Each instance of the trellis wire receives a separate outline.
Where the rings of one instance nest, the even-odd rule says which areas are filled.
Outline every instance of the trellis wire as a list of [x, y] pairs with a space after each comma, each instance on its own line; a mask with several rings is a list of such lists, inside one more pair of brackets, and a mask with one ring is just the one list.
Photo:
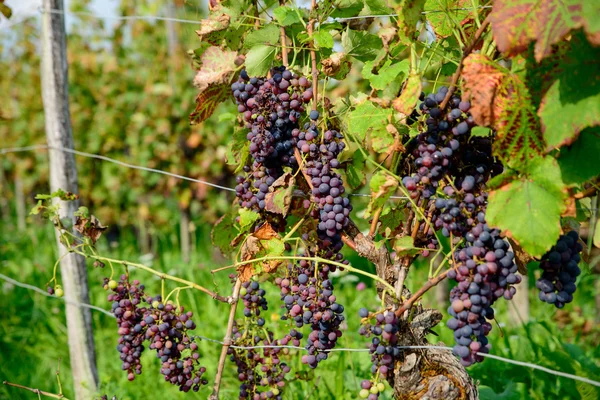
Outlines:
[[[96, 159], [113, 163], [127, 168], [139, 170], [156, 173], [188, 181], [204, 184], [215, 188], [232, 192], [235, 192], [235, 189], [215, 184], [210, 182], [181, 175], [157, 169], [132, 164], [117, 160], [106, 156], [84, 152], [72, 149], [41, 144], [35, 145], [20, 147], [16, 147], [0, 149], [0, 155], [37, 150], [45, 150], [50, 149], [75, 154], [84, 157]], [[349, 194], [350, 196], [371, 197], [369, 194]], [[389, 196], [393, 199], [406, 199], [406, 197], [400, 196]]]
[[[158, 21], [167, 21], [188, 24], [193, 24], [197, 25], [203, 22], [200, 20], [195, 20], [149, 15], [132, 15], [128, 16], [110, 15], [97, 15], [91, 12], [62, 10], [58, 9], [43, 9], [40, 5], [37, 9], [41, 14], [46, 12], [56, 14], [79, 16], [92, 17], [90, 18], [113, 20], [123, 20], [128, 21], [135, 20]], [[487, 6], [469, 7], [441, 10], [429, 10], [421, 12], [422, 15], [460, 11], [471, 11], [475, 9], [488, 9], [493, 7], [488, 5]], [[381, 14], [379, 15], [367, 15], [343, 18], [332, 18], [330, 19], [341, 21], [346, 21], [362, 19], [375, 18], [397, 17], [399, 14]], [[33, 17], [33, 14], [13, 23], [2, 27], [3, 30], [23, 22]]]
[[[507, 363], [538, 370], [553, 375], [583, 382], [595, 386], [600, 387], [600, 382], [587, 378], [551, 369], [535, 364], [510, 359], [495, 355], [477, 352], [480, 356], [493, 359]], [[89, 308], [93, 310], [99, 311], [115, 319], [113, 314], [103, 308], [84, 303], [80, 303], [51, 295], [34, 286], [19, 282], [5, 275], [0, 274], [0, 278], [16, 286], [31, 290], [49, 297], [53, 297], [78, 306]], [[275, 348], [285, 348], [306, 351], [308, 350], [304, 347], [289, 345], [270, 345], [240, 346], [229, 344], [229, 347], [244, 350]], [[399, 349], [412, 350], [422, 349], [420, 350], [432, 349], [452, 351], [452, 348], [447, 346], [435, 346], [416, 345], [414, 346], [399, 346]], [[335, 348], [323, 351], [329, 353], [338, 352], [369, 352], [370, 350], [366, 348], [362, 349], [358, 348]], [[196, 338], [221, 345], [226, 345], [223, 341], [194, 334], [192, 338]]]
[[[84, 157], [96, 159], [113, 163], [127, 168], [139, 170], [156, 173], [188, 181], [204, 184], [215, 188], [232, 192], [235, 192], [235, 189], [219, 185], [202, 180], [189, 177], [153, 168], [136, 165], [117, 160], [106, 156], [70, 149], [42, 144], [38, 145], [35, 145], [19, 147], [3, 148], [0, 149], [0, 155], [38, 150], [45, 150], [49, 149], [71, 153]], [[364, 197], [372, 197], [372, 194], [351, 193], [347, 196]], [[389, 199], [408, 199], [404, 196], [390, 196]], [[591, 210], [594, 208], [576, 208], [579, 210]]]

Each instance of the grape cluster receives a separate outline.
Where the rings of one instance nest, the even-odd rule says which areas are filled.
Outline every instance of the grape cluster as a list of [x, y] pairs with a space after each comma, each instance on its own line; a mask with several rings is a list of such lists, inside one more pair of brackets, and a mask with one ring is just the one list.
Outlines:
[[540, 300], [550, 304], [554, 304], [556, 308], [563, 308], [565, 304], [570, 303], [573, 299], [573, 294], [576, 290], [576, 279], [580, 275], [581, 271], [578, 265], [580, 258], [579, 254], [583, 249], [582, 245], [578, 242], [580, 236], [574, 231], [570, 231], [565, 235], [561, 235], [558, 241], [542, 258], [540, 263], [540, 267], [543, 271], [542, 276], [536, 282], [536, 287], [540, 290], [539, 295]]
[[[313, 216], [319, 220], [318, 227], [318, 232], [322, 250], [325, 252], [324, 257], [342, 260], [342, 256], [339, 252], [343, 245], [341, 238], [341, 232], [349, 223], [349, 216], [352, 209], [348, 198], [341, 196], [345, 193], [342, 177], [333, 170], [340, 166], [338, 157], [345, 147], [342, 134], [334, 130], [327, 130], [321, 136], [317, 127], [307, 123], [305, 127], [306, 132], [301, 132], [298, 137], [298, 148], [305, 159], [303, 165], [304, 170], [311, 180], [313, 198], [319, 207], [313, 211]], [[318, 113], [311, 116], [318, 119]]]
[[205, 385], [209, 382], [201, 376], [206, 372], [206, 368], [199, 365], [200, 354], [198, 346], [188, 334], [188, 330], [194, 330], [196, 326], [192, 319], [193, 314], [189, 310], [186, 314], [181, 306], [178, 311], [174, 305], [162, 303], [160, 297], [147, 299], [152, 305], [143, 321], [147, 327], [145, 336], [150, 342], [149, 348], [155, 350], [158, 358], [162, 361], [161, 372], [164, 376], [166, 381], [178, 386], [181, 391], [187, 392], [192, 389], [196, 392], [199, 390], [200, 385]]
[[[299, 260], [297, 264], [288, 264], [288, 278], [276, 278], [276, 282], [281, 288], [281, 298], [286, 312], [282, 319], [290, 319], [294, 321], [297, 329], [307, 325], [311, 326], [311, 331], [307, 337], [307, 355], [302, 356], [302, 362], [314, 369], [320, 361], [327, 359], [329, 350], [335, 347], [338, 338], [342, 336], [340, 326], [344, 318], [343, 313], [344, 307], [336, 301], [336, 297], [333, 293], [333, 286], [328, 274], [336, 270], [335, 265], [320, 264], [315, 277], [315, 263], [305, 260]], [[295, 329], [291, 329], [288, 340], [293, 341], [295, 345], [299, 344], [299, 340], [304, 336]]]
[[450, 297], [451, 305], [448, 310], [452, 318], [447, 322], [447, 326], [453, 330], [456, 343], [454, 351], [461, 359], [461, 363], [466, 366], [483, 359], [477, 352], [487, 353], [489, 349], [489, 343], [486, 337], [492, 328], [491, 324], [486, 321], [494, 318], [494, 311], [492, 307], [495, 301], [501, 298], [512, 299], [516, 292], [514, 285], [521, 282], [521, 276], [517, 274], [517, 266], [514, 261], [514, 253], [510, 251], [508, 243], [500, 236], [500, 232], [496, 229], [490, 229], [484, 221], [478, 223], [468, 234], [466, 247], [455, 252], [454, 257], [456, 261], [453, 270], [449, 271], [448, 278], [458, 281], [457, 286], [451, 290]]
[[448, 273], [448, 278], [457, 281], [457, 286], [450, 293], [451, 306], [448, 311], [452, 318], [446, 323], [454, 332], [456, 344], [454, 350], [465, 367], [483, 359], [478, 354], [490, 351], [487, 336], [492, 327], [488, 321], [494, 317], [493, 303], [499, 298], [512, 299], [516, 291], [514, 285], [521, 281], [510, 247], [497, 229], [491, 229], [486, 223], [487, 191], [486, 184], [490, 178], [502, 172], [502, 166], [492, 155], [492, 137], [472, 137], [470, 133], [475, 124], [469, 112], [471, 105], [453, 94], [444, 110], [439, 107], [447, 93], [447, 88], [441, 87], [437, 93], [423, 96], [419, 108], [424, 127], [412, 147], [407, 169], [413, 172], [403, 178], [403, 182], [412, 197], [425, 211], [430, 222], [420, 224], [418, 242], [428, 248], [423, 253], [424, 257], [439, 246], [435, 233], [440, 232], [443, 236], [452, 238], [452, 245], [456, 246], [452, 261], [454, 269]]
[[112, 303], [112, 312], [115, 316], [117, 320], [119, 337], [117, 349], [119, 351], [122, 362], [122, 369], [127, 372], [129, 381], [134, 381], [136, 373], [138, 375], [142, 373], [142, 365], [140, 359], [142, 353], [144, 349], [145, 332], [145, 328], [141, 325], [148, 310], [140, 304], [144, 298], [144, 291], [145, 287], [136, 280], [129, 282], [126, 275], [122, 275], [118, 284], [116, 281], [105, 279], [105, 285], [114, 292], [108, 295], [108, 301]]
[[305, 110], [304, 106], [312, 97], [311, 82], [304, 77], [300, 77], [282, 66], [272, 69], [270, 78], [250, 77], [243, 70], [238, 80], [231, 87], [232, 91], [248, 132], [249, 150], [253, 163], [244, 167], [245, 176], [237, 176], [236, 194], [242, 207], [263, 210], [265, 206], [265, 197], [270, 187], [283, 173], [282, 166], [297, 166], [294, 152], [299, 134], [299, 120]]
[[[193, 330], [196, 326], [192, 319], [192, 312], [184, 313], [183, 307], [176, 307], [171, 303], [163, 304], [159, 295], [154, 298], [145, 295], [144, 291], [145, 287], [136, 280], [129, 282], [127, 275], [122, 275], [119, 282], [105, 278], [105, 287], [113, 291], [108, 296], [108, 300], [112, 302], [112, 311], [117, 319], [119, 338], [117, 349], [123, 362], [122, 369], [127, 371], [129, 381], [134, 380], [136, 374], [142, 374], [142, 365], [140, 359], [146, 340], [150, 343], [148, 347], [155, 350], [162, 363], [161, 373], [165, 376], [165, 380], [179, 387], [180, 391], [187, 392], [191, 390], [198, 391], [200, 386], [209, 383], [201, 377], [207, 369], [199, 365], [200, 354], [197, 346], [188, 334], [188, 330]], [[142, 302], [148, 303], [145, 307]]]
[[359, 315], [362, 319], [362, 325], [359, 331], [359, 334], [366, 337], [372, 337], [369, 349], [371, 356], [372, 365], [371, 370], [372, 374], [377, 377], [372, 380], [363, 380], [361, 383], [361, 390], [358, 397], [373, 400], [378, 399], [379, 395], [385, 388], [384, 380], [388, 378], [388, 374], [393, 375], [394, 366], [401, 353], [401, 350], [398, 345], [399, 337], [399, 318], [391, 311], [386, 311], [370, 314], [366, 308], [359, 309]]
[[285, 375], [291, 370], [289, 366], [281, 360], [281, 355], [288, 353], [288, 349], [276, 346], [287, 345], [290, 340], [289, 334], [283, 340], [275, 340], [272, 332], [264, 328], [265, 320], [260, 316], [261, 310], [266, 311], [269, 307], [264, 297], [265, 291], [261, 289], [258, 282], [252, 281], [243, 283], [240, 292], [244, 305], [244, 320], [243, 324], [235, 322], [233, 332], [233, 343], [237, 346], [243, 347], [260, 346], [274, 346], [270, 347], [251, 349], [244, 349], [237, 347], [229, 347], [228, 352], [230, 359], [237, 365], [238, 378], [241, 383], [240, 388], [239, 398], [257, 400], [270, 398], [281, 399], [285, 382]]

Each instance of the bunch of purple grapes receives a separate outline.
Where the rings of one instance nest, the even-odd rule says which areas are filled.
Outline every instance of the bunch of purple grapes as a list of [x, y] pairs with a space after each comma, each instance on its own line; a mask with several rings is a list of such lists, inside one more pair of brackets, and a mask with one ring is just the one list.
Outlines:
[[142, 365], [140, 359], [141, 355], [144, 350], [143, 343], [145, 339], [146, 326], [142, 323], [148, 309], [139, 305], [144, 298], [144, 285], [140, 285], [140, 281], [135, 280], [130, 284], [126, 275], [122, 275], [119, 282], [113, 281], [105, 277], [105, 285], [113, 291], [108, 297], [108, 301], [112, 303], [112, 312], [115, 316], [117, 320], [119, 337], [117, 349], [119, 351], [122, 362], [122, 369], [127, 372], [129, 381], [134, 381], [136, 373], [138, 375], [142, 373]]
[[580, 275], [581, 271], [578, 265], [580, 261], [580, 253], [584, 247], [579, 242], [579, 235], [574, 231], [570, 231], [565, 235], [561, 235], [558, 241], [542, 258], [540, 263], [540, 267], [543, 271], [542, 275], [536, 282], [536, 287], [540, 290], [539, 295], [540, 300], [553, 305], [558, 308], [563, 308], [565, 304], [570, 303], [573, 299], [573, 294], [576, 290], [576, 279]]
[[[318, 233], [320, 241], [320, 247], [324, 252], [324, 258], [342, 260], [343, 256], [339, 252], [343, 246], [341, 238], [341, 232], [349, 223], [349, 216], [352, 209], [348, 198], [341, 196], [345, 193], [342, 177], [333, 170], [340, 166], [338, 157], [345, 147], [342, 134], [334, 130], [327, 130], [321, 136], [318, 129], [315, 125], [306, 124], [306, 132], [300, 132], [297, 145], [304, 157], [303, 168], [311, 179], [313, 197], [319, 208], [313, 211], [313, 216], [319, 220], [318, 227]], [[318, 119], [318, 112], [312, 110], [310, 118]]]
[[161, 372], [167, 381], [179, 387], [181, 391], [188, 392], [189, 390], [198, 391], [200, 386], [209, 383], [202, 376], [206, 372], [205, 368], [199, 365], [200, 354], [197, 345], [189, 335], [187, 330], [194, 330], [196, 326], [192, 319], [193, 314], [189, 310], [186, 314], [182, 306], [177, 310], [173, 304], [164, 304], [159, 297], [153, 298], [146, 299], [152, 305], [143, 321], [148, 328], [145, 335], [150, 343], [149, 348], [155, 350], [162, 363]]
[[283, 174], [282, 166], [297, 166], [297, 161], [294, 156], [299, 130], [299, 120], [305, 110], [304, 106], [312, 97], [311, 82], [304, 77], [300, 77], [282, 66], [272, 69], [270, 78], [250, 77], [243, 70], [238, 80], [231, 88], [238, 105], [238, 111], [242, 114], [245, 125], [248, 130], [249, 150], [253, 163], [244, 167], [245, 176], [237, 176], [236, 194], [242, 207], [263, 210], [265, 206], [265, 197], [274, 181]]
[[394, 366], [401, 353], [401, 350], [398, 345], [399, 339], [399, 320], [393, 311], [386, 311], [370, 314], [366, 308], [359, 309], [359, 315], [362, 319], [359, 334], [366, 337], [372, 337], [369, 349], [371, 356], [372, 365], [371, 370], [372, 374], [379, 378], [371, 380], [363, 380], [361, 383], [361, 390], [358, 397], [373, 400], [379, 399], [379, 394], [385, 389], [384, 380], [388, 379], [388, 374], [393, 375]]
[[265, 293], [257, 281], [243, 282], [240, 292], [244, 305], [244, 324], [235, 323], [233, 331], [233, 343], [237, 346], [243, 347], [262, 346], [274, 346], [254, 349], [245, 349], [237, 347], [231, 347], [227, 350], [231, 360], [237, 365], [238, 379], [241, 381], [239, 399], [265, 399], [269, 398], [282, 399], [282, 392], [285, 385], [285, 375], [292, 369], [280, 359], [282, 354], [287, 354], [288, 350], [279, 346], [289, 344], [289, 335], [281, 340], [275, 340], [272, 332], [264, 328], [265, 320], [260, 316], [261, 310], [266, 311], [269, 307], [264, 297]]
[[461, 363], [466, 366], [482, 361], [483, 357], [476, 353], [489, 353], [489, 344], [486, 337], [493, 327], [486, 321], [494, 318], [494, 311], [492, 306], [497, 299], [504, 298], [508, 300], [512, 299], [516, 292], [515, 285], [521, 282], [521, 276], [517, 274], [517, 266], [514, 261], [514, 253], [510, 251], [508, 243], [500, 236], [500, 232], [496, 229], [490, 229], [484, 221], [478, 223], [468, 234], [466, 247], [456, 251], [454, 255], [456, 262], [453, 270], [449, 271], [448, 278], [458, 281], [457, 286], [451, 290], [450, 297], [451, 305], [448, 310], [452, 318], [447, 322], [447, 326], [453, 330], [456, 343], [454, 351], [461, 359]]
[[[150, 343], [148, 347], [157, 351], [157, 355], [162, 363], [161, 373], [165, 376], [165, 380], [177, 386], [182, 392], [198, 391], [200, 386], [209, 383], [201, 377], [207, 370], [199, 365], [200, 354], [197, 346], [188, 334], [188, 330], [193, 330], [196, 326], [192, 319], [192, 312], [184, 313], [183, 307], [176, 309], [175, 305], [162, 303], [160, 296], [153, 298], [144, 294], [144, 285], [135, 279], [131, 284], [126, 275], [122, 275], [119, 283], [105, 278], [105, 285], [114, 292], [108, 295], [108, 300], [112, 302], [112, 311], [117, 318], [119, 338], [117, 349], [123, 362], [122, 369], [128, 371], [128, 380], [134, 380], [136, 374], [141, 374], [142, 366], [140, 360], [144, 348], [143, 344], [147, 339]], [[142, 301], [149, 303], [148, 307], [140, 306]]]
[[[335, 271], [336, 265], [319, 264], [319, 269], [315, 277], [315, 263], [305, 260], [299, 260], [297, 264], [289, 264], [288, 269], [288, 278], [276, 278], [276, 282], [281, 288], [281, 298], [286, 312], [282, 319], [292, 319], [298, 329], [308, 324], [312, 329], [307, 338], [307, 346], [308, 354], [302, 357], [302, 362], [315, 369], [320, 361], [327, 359], [329, 350], [334, 348], [338, 339], [342, 334], [340, 326], [344, 318], [343, 313], [344, 307], [336, 301], [336, 297], [333, 293], [333, 286], [329, 277], [329, 273]], [[296, 328], [290, 331], [288, 340], [297, 345], [303, 336]]]

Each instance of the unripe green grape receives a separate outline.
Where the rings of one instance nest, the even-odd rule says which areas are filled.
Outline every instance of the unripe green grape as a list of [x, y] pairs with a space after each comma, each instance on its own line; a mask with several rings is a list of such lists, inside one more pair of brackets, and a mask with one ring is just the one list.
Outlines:
[[64, 292], [62, 288], [61, 287], [57, 287], [55, 291], [56, 298], [57, 297], [62, 297], [64, 296]]
[[382, 382], [381, 382], [377, 384], [377, 389], [378, 387], [379, 392], [383, 392], [385, 389], [385, 384]]
[[118, 287], [118, 283], [114, 280], [110, 280], [108, 283], [108, 287], [111, 289], [116, 289]]
[[365, 389], [362, 389], [359, 393], [359, 397], [365, 399], [370, 395], [369, 390]]

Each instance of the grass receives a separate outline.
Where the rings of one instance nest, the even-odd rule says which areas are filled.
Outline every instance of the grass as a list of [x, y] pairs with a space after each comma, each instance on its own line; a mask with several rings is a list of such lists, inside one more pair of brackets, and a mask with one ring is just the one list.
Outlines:
[[[502, 330], [496, 325], [490, 336], [494, 354], [600, 380], [600, 328], [594, 322], [597, 312], [594, 305], [594, 277], [587, 272], [581, 276], [574, 302], [561, 313], [535, 299], [534, 273], [530, 271], [531, 321], [523, 326], [513, 327], [505, 324], [507, 309], [506, 302], [501, 302], [497, 315]], [[60, 370], [65, 396], [73, 398], [65, 320], [62, 301], [5, 283], [0, 283], [0, 291], [2, 299], [0, 333], [0, 379], [56, 393], [58, 389], [55, 376], [58, 360], [62, 359]], [[211, 248], [209, 241], [210, 227], [202, 226], [197, 231], [194, 256], [189, 263], [184, 263], [180, 257], [176, 235], [157, 235], [155, 256], [140, 254], [133, 234], [124, 230], [116, 243], [103, 238], [99, 242], [99, 251], [105, 256], [144, 263], [156, 269], [194, 281], [225, 295], [231, 290], [227, 270], [212, 276], [210, 270], [229, 263]], [[102, 313], [92, 311], [101, 394], [116, 395], [119, 400], [156, 398], [157, 393], [168, 399], [207, 398], [211, 387], [205, 387], [197, 394], [184, 394], [162, 381], [156, 356], [148, 351], [143, 356], [143, 375], [128, 383], [116, 350], [117, 338], [115, 321]], [[489, 359], [468, 369], [481, 386], [481, 399], [595, 399], [600, 398], [600, 391], [596, 387], [527, 368]], [[367, 353], [335, 352], [314, 371], [300, 364], [300, 353], [291, 350], [289, 364], [293, 367], [284, 399], [356, 399], [360, 380], [369, 377], [370, 357]], [[19, 232], [12, 221], [0, 222], [0, 272], [16, 279], [43, 288], [52, 275], [52, 267], [57, 257], [52, 226], [31, 219], [25, 232]], [[339, 300], [346, 308], [346, 325], [339, 346], [349, 348], [363, 348], [366, 340], [358, 335], [358, 308], [365, 307], [375, 311], [379, 304], [372, 282], [367, 282], [367, 290], [359, 291], [355, 285], [365, 277], [346, 274], [334, 279], [335, 289]], [[228, 307], [199, 292], [186, 290], [182, 292], [179, 300], [195, 313], [196, 334], [221, 340], [225, 332]], [[290, 327], [279, 320], [279, 292], [272, 284], [264, 283], [270, 307], [266, 318], [271, 329], [281, 336]], [[91, 303], [109, 309], [101, 282], [111, 269], [94, 269], [89, 262], [89, 276]], [[202, 340], [201, 347], [209, 380], [214, 376], [221, 345]], [[238, 385], [234, 364], [228, 361], [222, 385], [222, 399], [237, 399]], [[160, 293], [160, 280], [155, 276], [132, 270], [132, 275], [146, 285], [150, 294]], [[36, 399], [36, 394], [0, 385], [0, 399]], [[409, 287], [415, 288], [427, 277], [427, 265], [416, 265], [408, 281]], [[431, 335], [431, 340], [452, 344], [452, 334], [442, 323], [435, 330], [439, 337]], [[349, 253], [352, 265], [372, 272], [373, 268], [364, 261]], [[430, 291], [423, 300], [425, 306], [436, 307], [434, 294]], [[390, 398], [391, 390], [387, 390], [382, 399]], [[171, 232], [179, 232], [175, 225]]]

